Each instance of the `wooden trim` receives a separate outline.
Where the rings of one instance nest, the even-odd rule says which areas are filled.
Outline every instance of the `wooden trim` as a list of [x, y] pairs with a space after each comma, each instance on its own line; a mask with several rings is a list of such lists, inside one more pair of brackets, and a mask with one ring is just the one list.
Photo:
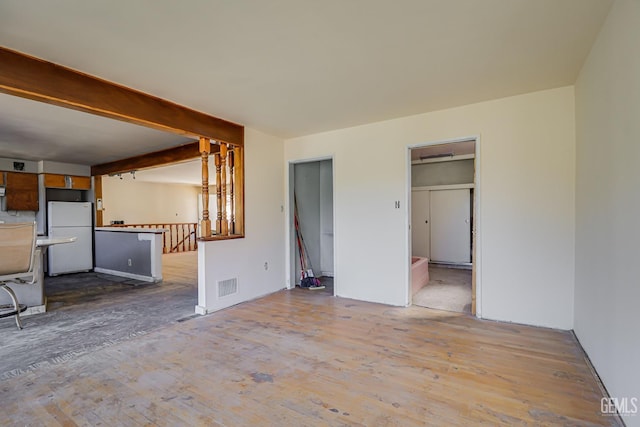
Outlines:
[[0, 92], [94, 114], [168, 132], [195, 137], [203, 136], [218, 141], [223, 141], [236, 146], [242, 146], [244, 142], [244, 130], [243, 126], [199, 112], [151, 95], [28, 55], [5, 48], [0, 47]]
[[0, 172], [0, 186], [4, 186], [5, 184], [5, 172], [1, 171]]
[[216, 235], [208, 237], [201, 237], [197, 240], [199, 241], [211, 241], [228, 240], [235, 239], [244, 238], [243, 234], [238, 234], [234, 235]]
[[[139, 170], [166, 165], [183, 161], [192, 160], [201, 157], [199, 146], [199, 141], [185, 144], [180, 146], [154, 152], [136, 156], [112, 162], [91, 166], [91, 174], [95, 176], [129, 172], [135, 170]], [[211, 145], [211, 152], [217, 152], [219, 149], [219, 145]]]
[[103, 199], [102, 176], [100, 175], [94, 177], [94, 187], [95, 201], [96, 223], [96, 227], [102, 227], [104, 222], [103, 213], [104, 208], [103, 207]]

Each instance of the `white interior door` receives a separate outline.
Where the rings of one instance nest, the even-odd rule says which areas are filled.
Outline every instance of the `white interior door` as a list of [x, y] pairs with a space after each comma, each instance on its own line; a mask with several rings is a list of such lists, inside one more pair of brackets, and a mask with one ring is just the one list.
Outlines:
[[455, 263], [471, 263], [471, 244], [470, 189], [457, 189], [455, 190], [444, 190], [430, 191], [430, 203], [431, 243], [430, 252], [432, 261]]
[[429, 195], [430, 191], [412, 191], [412, 204], [411, 208], [412, 214], [411, 220], [412, 254], [413, 256], [430, 258], [429, 247], [430, 238], [429, 233], [430, 229], [429, 218], [430, 220]]

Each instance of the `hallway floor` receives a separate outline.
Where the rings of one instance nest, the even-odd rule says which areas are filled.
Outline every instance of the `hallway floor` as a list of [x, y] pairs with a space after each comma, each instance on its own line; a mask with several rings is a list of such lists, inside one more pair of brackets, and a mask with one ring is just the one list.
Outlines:
[[429, 265], [429, 282], [413, 296], [413, 304], [418, 306], [442, 310], [465, 313], [471, 313], [471, 304], [472, 274], [471, 270], [460, 269]]

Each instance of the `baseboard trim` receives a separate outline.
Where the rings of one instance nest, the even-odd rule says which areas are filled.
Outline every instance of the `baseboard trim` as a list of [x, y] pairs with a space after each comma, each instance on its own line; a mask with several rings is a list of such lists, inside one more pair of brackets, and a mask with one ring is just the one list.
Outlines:
[[[588, 354], [582, 345], [574, 330], [570, 330], [570, 331], [582, 353], [584, 359], [589, 369], [595, 378], [598, 385], [604, 397], [610, 398], [611, 396], [594, 366], [589, 357]], [[623, 426], [627, 426], [620, 414], [618, 413], [615, 417], [619, 422]]]
[[158, 282], [162, 281], [162, 277], [154, 277], [141, 275], [125, 272], [114, 270], [106, 269], [98, 267], [94, 268], [94, 272], [100, 273], [123, 277], [144, 281], [149, 282]]

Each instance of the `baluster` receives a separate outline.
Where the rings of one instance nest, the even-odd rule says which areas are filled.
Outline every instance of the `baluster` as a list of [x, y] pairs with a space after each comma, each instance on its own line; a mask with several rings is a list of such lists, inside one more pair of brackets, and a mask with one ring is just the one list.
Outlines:
[[171, 235], [170, 242], [170, 253], [173, 253], [174, 245], [174, 226], [173, 224], [169, 224], [170, 232], [170, 237]]
[[217, 207], [216, 228], [216, 232], [219, 236], [222, 231], [222, 208], [221, 169], [221, 158], [220, 153], [215, 153], [214, 158], [216, 170], [216, 197]]
[[185, 241], [187, 236], [185, 235], [185, 231], [184, 224], [181, 225], [182, 233], [182, 250], [184, 253], [185, 249]]
[[201, 136], [199, 142], [199, 148], [201, 155], [201, 160], [202, 166], [201, 170], [202, 180], [202, 201], [203, 205], [202, 220], [202, 229], [203, 237], [211, 237], [211, 222], [209, 218], [209, 175], [208, 160], [210, 152], [210, 140]]
[[234, 151], [235, 150], [231, 149], [228, 154], [229, 183], [230, 212], [229, 213], [229, 234], [235, 234], [235, 208], [234, 179], [234, 166], [235, 168], [234, 159]]
[[[163, 234], [163, 253], [168, 253], [167, 246], [167, 242], [166, 244], [167, 238], [167, 231], [164, 231]], [[167, 228], [163, 226], [162, 228]]]
[[197, 236], [197, 228], [198, 224], [196, 223], [192, 225], [194, 225], [194, 250], [197, 250], [197, 239], [195, 239], [195, 236]]
[[226, 167], [228, 153], [226, 144], [222, 143], [220, 145], [221, 173], [221, 198], [222, 206], [221, 229], [221, 233], [224, 237], [228, 235], [227, 208], [227, 190], [226, 186], [227, 176], [227, 165]]

